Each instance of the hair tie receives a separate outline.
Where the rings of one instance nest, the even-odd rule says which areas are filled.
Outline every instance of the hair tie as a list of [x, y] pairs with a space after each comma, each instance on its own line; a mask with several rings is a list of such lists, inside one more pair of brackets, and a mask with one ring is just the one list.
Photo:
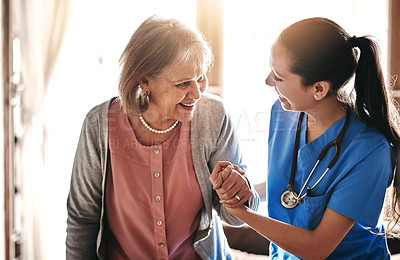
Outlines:
[[357, 37], [355, 35], [352, 37], [348, 38], [348, 39], [347, 41], [351, 44], [352, 48], [357, 47], [358, 47], [357, 41]]

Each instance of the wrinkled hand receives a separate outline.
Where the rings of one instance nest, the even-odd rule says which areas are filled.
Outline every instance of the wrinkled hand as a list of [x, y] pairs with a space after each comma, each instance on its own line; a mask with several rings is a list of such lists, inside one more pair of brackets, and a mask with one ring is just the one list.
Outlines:
[[248, 185], [247, 181], [244, 176], [245, 172], [240, 169], [237, 165], [233, 165], [229, 162], [221, 161], [216, 164], [212, 173], [209, 178], [213, 186], [213, 188], [217, 193], [220, 199], [220, 202], [227, 208], [233, 208], [238, 207], [244, 203], [249, 199], [252, 194]]

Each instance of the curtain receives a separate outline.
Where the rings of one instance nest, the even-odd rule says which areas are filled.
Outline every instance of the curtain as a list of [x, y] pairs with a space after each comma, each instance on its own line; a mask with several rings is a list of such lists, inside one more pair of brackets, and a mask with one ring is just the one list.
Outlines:
[[51, 196], [51, 194], [45, 194], [46, 186], [44, 171], [44, 143], [46, 139], [46, 131], [45, 126], [40, 116], [40, 111], [46, 95], [46, 91], [52, 76], [52, 73], [57, 62], [57, 57], [63, 42], [69, 20], [72, 0], [18, 0], [13, 2], [16, 27], [15, 36], [20, 39], [21, 65], [21, 117], [22, 131], [19, 144], [20, 151], [19, 168], [19, 178], [21, 197], [21, 213], [22, 225], [21, 230], [22, 240], [21, 259], [50, 259], [49, 253], [50, 249], [46, 248], [43, 239], [43, 228], [48, 220], [42, 213], [42, 209], [52, 205], [43, 205], [41, 197], [46, 196]]

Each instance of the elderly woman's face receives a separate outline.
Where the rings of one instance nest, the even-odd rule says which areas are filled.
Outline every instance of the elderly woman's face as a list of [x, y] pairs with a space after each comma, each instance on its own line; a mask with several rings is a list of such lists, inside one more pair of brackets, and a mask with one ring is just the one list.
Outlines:
[[149, 108], [146, 114], [151, 113], [151, 116], [158, 116], [160, 120], [178, 120], [182, 122], [190, 121], [193, 117], [194, 111], [196, 107], [196, 102], [201, 98], [202, 94], [208, 88], [208, 81], [204, 69], [196, 65], [195, 61], [191, 59], [186, 66], [180, 66], [165, 75], [165, 76], [155, 80], [148, 79], [147, 87], [148, 87], [150, 94], [150, 99]]

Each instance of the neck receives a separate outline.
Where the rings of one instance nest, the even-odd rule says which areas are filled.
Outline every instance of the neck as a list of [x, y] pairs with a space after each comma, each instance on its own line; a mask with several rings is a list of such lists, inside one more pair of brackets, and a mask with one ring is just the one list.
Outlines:
[[319, 101], [317, 105], [312, 109], [306, 112], [308, 116], [307, 125], [307, 142], [311, 142], [320, 136], [336, 122], [346, 115], [346, 112], [339, 101], [336, 98], [332, 97], [330, 98], [326, 98], [323, 100]]
[[[141, 115], [135, 115], [133, 116], [129, 116], [129, 120], [131, 125], [132, 125], [132, 129], [135, 134], [137, 141], [143, 145], [148, 146], [157, 145], [162, 143], [169, 139], [177, 128], [179, 128], [179, 125], [177, 125], [171, 130], [165, 133], [161, 133], [161, 134], [150, 131], [141, 121], [139, 117]], [[171, 126], [167, 126], [166, 128], [170, 127]], [[165, 128], [161, 128], [159, 129], [163, 129]]]
[[152, 111], [149, 109], [141, 115], [147, 124], [152, 128], [161, 130], [169, 128], [170, 126], [176, 122], [176, 121], [177, 120], [168, 118], [167, 114], [162, 114]]

